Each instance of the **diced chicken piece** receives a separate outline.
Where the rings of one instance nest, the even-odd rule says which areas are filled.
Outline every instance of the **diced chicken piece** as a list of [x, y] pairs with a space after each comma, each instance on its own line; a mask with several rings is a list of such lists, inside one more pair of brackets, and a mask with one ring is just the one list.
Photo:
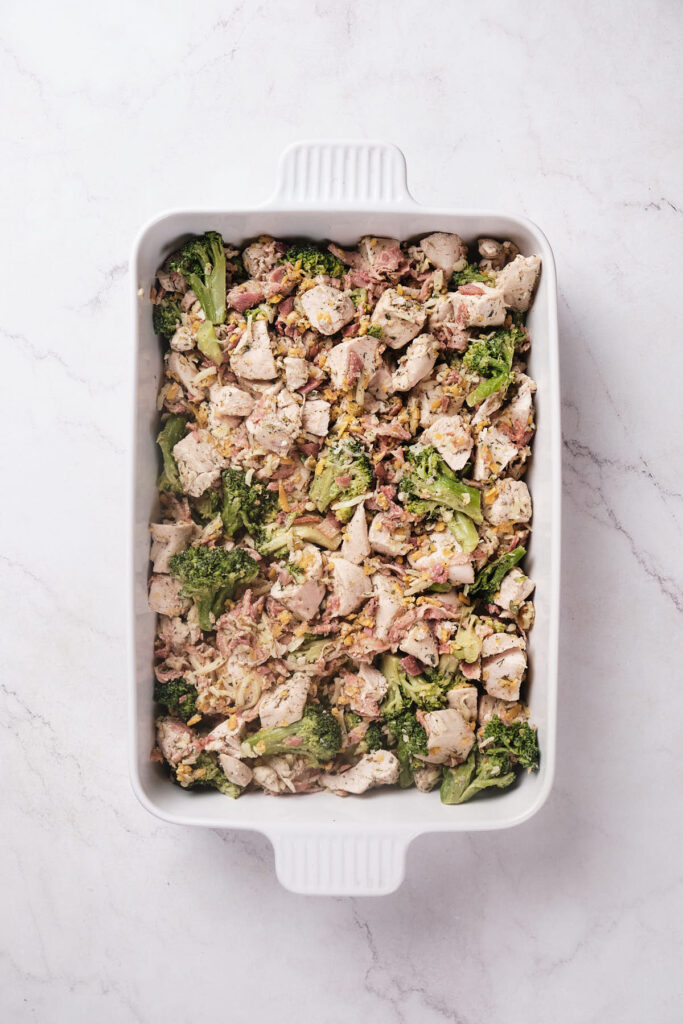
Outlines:
[[421, 330], [424, 325], [426, 317], [425, 311], [421, 305], [413, 299], [405, 295], [401, 295], [396, 289], [387, 289], [381, 295], [374, 309], [371, 317], [372, 323], [380, 326], [382, 330], [382, 339], [390, 348], [395, 349], [401, 348], [415, 337]]
[[310, 676], [302, 672], [295, 672], [287, 680], [274, 689], [263, 694], [258, 705], [259, 716], [262, 728], [272, 728], [289, 725], [300, 720], [303, 714], [310, 686]]
[[511, 430], [511, 438], [520, 441], [526, 440], [524, 436], [526, 432], [533, 429], [533, 396], [536, 390], [536, 383], [526, 375], [521, 373], [516, 375], [516, 393], [512, 395], [509, 402], [498, 419], [499, 424], [505, 424], [507, 429]]
[[410, 525], [401, 520], [384, 513], [377, 513], [372, 520], [369, 530], [368, 537], [371, 548], [379, 553], [394, 556], [404, 555], [411, 550], [410, 535]]
[[478, 407], [471, 421], [472, 426], [482, 423], [490, 419], [493, 414], [499, 410], [503, 402], [504, 397], [501, 391], [496, 391], [483, 401]]
[[540, 272], [541, 258], [535, 255], [527, 257], [520, 255], [498, 272], [496, 279], [496, 285], [503, 298], [506, 307], [519, 312], [524, 312], [528, 310], [536, 283]]
[[483, 511], [486, 518], [492, 525], [500, 525], [504, 523], [526, 523], [531, 519], [532, 511], [531, 497], [526, 482], [505, 478], [483, 491]]
[[343, 688], [343, 695], [348, 701], [350, 709], [358, 714], [367, 717], [376, 717], [379, 713], [379, 704], [386, 694], [388, 687], [387, 679], [381, 672], [369, 665], [362, 664], [355, 675], [347, 674]]
[[472, 564], [472, 556], [464, 553], [452, 533], [444, 531], [430, 533], [423, 538], [419, 546], [408, 556], [408, 561], [412, 568], [436, 581], [446, 582], [445, 578], [452, 583], [472, 583], [474, 579], [474, 572]]
[[271, 347], [270, 338], [266, 321], [249, 319], [248, 325], [235, 349], [230, 356], [230, 367], [237, 376], [247, 380], [271, 380], [277, 377], [278, 373]]
[[375, 634], [379, 640], [385, 640], [393, 623], [404, 609], [401, 589], [391, 577], [380, 573], [375, 573], [372, 577], [373, 592], [377, 599], [377, 606], [375, 614]]
[[244, 718], [233, 714], [222, 722], [202, 739], [202, 750], [234, 755], [234, 757], [239, 757], [240, 753], [241, 742], [246, 732], [246, 722]]
[[515, 701], [519, 699], [520, 686], [526, 670], [527, 661], [524, 640], [519, 636], [506, 633], [495, 633], [483, 640], [482, 651], [482, 678], [485, 689], [490, 695], [504, 700]]
[[185, 493], [194, 497], [199, 497], [219, 479], [221, 470], [226, 467], [228, 463], [215, 446], [209, 433], [205, 431], [191, 431], [173, 447], [173, 455], [176, 461], [182, 486]]
[[329, 430], [330, 410], [330, 403], [321, 399], [307, 399], [303, 407], [302, 414], [302, 427], [303, 431], [322, 437], [326, 436]]
[[438, 417], [424, 433], [423, 438], [425, 443], [434, 447], [439, 453], [450, 468], [457, 471], [463, 467], [469, 459], [473, 444], [472, 436], [464, 420], [458, 415]]
[[467, 292], [460, 291], [453, 293], [452, 298], [456, 321], [464, 326], [481, 327], [488, 327], [500, 325], [505, 321], [506, 309], [502, 293], [498, 287], [491, 287], [481, 282], [462, 286]]
[[498, 593], [494, 597], [494, 603], [506, 611], [515, 612], [524, 601], [528, 598], [535, 588], [535, 583], [517, 567], [513, 567], [503, 579]]
[[379, 340], [366, 336], [349, 339], [334, 346], [328, 354], [327, 365], [333, 386], [338, 389], [342, 389], [355, 385], [362, 373], [368, 381], [373, 378], [379, 361], [378, 350]]
[[275, 756], [268, 758], [266, 763], [253, 767], [253, 780], [267, 792], [275, 795], [306, 792], [312, 792], [318, 789], [318, 781], [320, 774], [320, 769], [310, 764], [303, 758], [291, 754], [287, 756]]
[[430, 334], [422, 334], [412, 341], [399, 361], [397, 368], [392, 377], [392, 384], [395, 391], [404, 392], [409, 390], [429, 375], [434, 367], [439, 349], [439, 342]]
[[393, 392], [393, 385], [392, 374], [384, 361], [380, 360], [376, 370], [370, 379], [367, 386], [367, 391], [371, 396], [380, 401], [385, 401]]
[[348, 295], [336, 288], [322, 284], [317, 285], [303, 293], [301, 300], [302, 307], [312, 326], [322, 334], [330, 336], [336, 333], [353, 318], [355, 310], [353, 303]]
[[482, 481], [498, 477], [509, 463], [518, 455], [518, 448], [505, 434], [494, 426], [490, 426], [482, 429], [478, 437], [473, 477], [475, 481]]
[[310, 365], [305, 358], [289, 356], [284, 359], [286, 383], [287, 387], [291, 392], [305, 385], [309, 379]]
[[295, 567], [303, 570], [304, 577], [289, 584], [276, 583], [271, 590], [271, 595], [303, 622], [314, 618], [326, 592], [325, 586], [321, 579], [323, 570], [322, 556], [318, 548], [311, 544], [307, 544], [299, 551], [293, 554], [291, 560]]
[[379, 750], [364, 755], [353, 767], [346, 771], [338, 774], [326, 773], [321, 776], [320, 783], [323, 787], [339, 794], [351, 793], [358, 795], [376, 786], [393, 784], [397, 782], [400, 768], [397, 757], [391, 751]]
[[171, 617], [184, 615], [192, 605], [191, 599], [181, 595], [183, 583], [178, 579], [168, 575], [152, 575], [149, 586], [148, 604], [151, 611]]
[[528, 708], [523, 703], [503, 700], [484, 694], [479, 700], [477, 721], [480, 729], [484, 728], [495, 714], [506, 725], [527, 721], [529, 716]]
[[195, 534], [195, 527], [193, 523], [174, 522], [168, 523], [151, 524], [152, 545], [150, 557], [153, 564], [153, 572], [158, 573], [169, 573], [169, 561], [172, 555], [184, 551], [187, 547]]
[[422, 621], [416, 623], [408, 629], [405, 636], [399, 643], [399, 649], [408, 654], [413, 656], [429, 667], [434, 667], [438, 664], [439, 658], [438, 645], [427, 622]]
[[157, 276], [160, 286], [167, 292], [174, 292], [185, 293], [188, 288], [187, 282], [181, 273], [162, 269], [157, 272]]
[[477, 715], [478, 692], [476, 686], [470, 685], [460, 685], [447, 692], [448, 707], [458, 711], [468, 723], [476, 723]]
[[385, 237], [365, 236], [360, 240], [358, 247], [361, 259], [365, 263], [378, 273], [394, 272], [399, 269], [403, 257], [398, 239]]
[[168, 647], [172, 654], [179, 655], [183, 653], [186, 647], [196, 645], [201, 639], [201, 630], [198, 624], [196, 607], [192, 606], [185, 619], [179, 616], [171, 617], [160, 615], [158, 627], [158, 636]]
[[182, 761], [190, 764], [196, 760], [200, 752], [200, 745], [192, 730], [180, 720], [170, 717], [164, 717], [157, 720], [156, 727], [156, 736], [157, 744], [165, 760], [171, 764], [175, 765]]
[[418, 712], [417, 716], [427, 734], [428, 755], [420, 758], [426, 762], [435, 764], [452, 763], [460, 763], [466, 759], [475, 742], [475, 722], [465, 717], [459, 709], [449, 708], [431, 712]]
[[422, 239], [420, 243], [422, 250], [432, 264], [438, 269], [442, 270], [446, 276], [450, 277], [455, 270], [462, 270], [466, 264], [467, 247], [459, 236], [453, 233], [437, 232]]
[[197, 401], [203, 400], [205, 393], [205, 389], [195, 384], [198, 373], [196, 367], [186, 356], [179, 352], [172, 352], [168, 355], [166, 371], [167, 376], [177, 381], [182, 385], [190, 399]]
[[503, 244], [494, 239], [488, 238], [480, 238], [478, 241], [478, 251], [485, 268], [496, 270], [502, 269], [506, 261], [506, 253]]
[[421, 792], [429, 792], [441, 781], [442, 773], [441, 767], [437, 765], [424, 765], [426, 766], [413, 770], [413, 776], [417, 790]]
[[368, 538], [368, 530], [364, 502], [361, 502], [356, 508], [355, 512], [346, 529], [341, 551], [342, 556], [351, 563], [360, 564], [369, 556], [371, 550]]
[[288, 390], [277, 391], [278, 385], [264, 393], [246, 423], [246, 428], [253, 446], [262, 448], [282, 456], [287, 455], [302, 428], [302, 408]]
[[255, 399], [248, 393], [232, 385], [221, 386], [215, 385], [210, 388], [210, 401], [215, 412], [220, 417], [242, 417], [249, 416], [255, 406]]
[[195, 338], [189, 326], [180, 325], [176, 330], [169, 343], [171, 349], [177, 352], [186, 352], [192, 350], [195, 346]]
[[227, 778], [230, 782], [243, 788], [247, 786], [252, 780], [252, 770], [247, 765], [231, 754], [222, 753], [218, 755], [219, 765]]
[[357, 609], [365, 600], [371, 596], [371, 585], [370, 581], [361, 568], [340, 555], [332, 555], [329, 560], [332, 571], [332, 583], [333, 593], [336, 600], [334, 614], [340, 616], [348, 615]]
[[242, 252], [242, 259], [249, 278], [257, 280], [266, 279], [272, 269], [276, 266], [284, 251], [284, 245], [271, 238], [264, 238], [246, 247]]

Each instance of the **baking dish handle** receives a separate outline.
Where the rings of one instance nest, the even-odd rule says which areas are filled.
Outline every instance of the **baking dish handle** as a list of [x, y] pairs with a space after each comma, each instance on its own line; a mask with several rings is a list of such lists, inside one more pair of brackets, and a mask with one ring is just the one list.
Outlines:
[[405, 859], [408, 846], [414, 835], [384, 832], [370, 833], [341, 828], [332, 830], [272, 830], [267, 833], [274, 847], [276, 873], [281, 884], [291, 892], [312, 895], [359, 896], [383, 895], [395, 891], [402, 883], [405, 873]]
[[281, 155], [277, 190], [267, 205], [280, 206], [321, 205], [331, 207], [350, 205], [358, 207], [401, 207], [417, 205], [407, 187], [405, 156], [394, 144], [376, 141], [331, 141], [303, 141], [291, 144]]

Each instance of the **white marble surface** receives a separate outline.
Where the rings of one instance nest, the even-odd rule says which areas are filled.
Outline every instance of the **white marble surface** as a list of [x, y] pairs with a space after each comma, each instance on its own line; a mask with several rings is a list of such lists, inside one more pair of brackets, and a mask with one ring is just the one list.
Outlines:
[[[681, 663], [683, 610], [680, 285], [682, 228], [680, 44], [683, 9], [676, 3], [493, 4], [404, 2], [96, 3], [5, 4], [0, 32], [2, 108], [2, 405], [4, 418], [1, 574], [3, 775], [0, 1018], [5, 1022], [193, 1022], [218, 1015], [234, 1021], [390, 1022], [672, 1024], [681, 1020]], [[499, 206], [527, 214], [544, 227], [556, 251], [561, 295], [565, 501], [559, 764], [554, 794], [537, 818], [512, 832], [418, 839], [410, 851], [406, 884], [395, 896], [374, 900], [300, 899], [275, 882], [270, 845], [261, 837], [181, 830], [153, 819], [133, 800], [126, 769], [124, 507], [130, 338], [127, 261], [131, 240], [141, 222], [167, 205], [251, 204], [270, 193], [278, 151], [296, 137], [381, 135], [403, 147], [415, 196], [425, 202]]]

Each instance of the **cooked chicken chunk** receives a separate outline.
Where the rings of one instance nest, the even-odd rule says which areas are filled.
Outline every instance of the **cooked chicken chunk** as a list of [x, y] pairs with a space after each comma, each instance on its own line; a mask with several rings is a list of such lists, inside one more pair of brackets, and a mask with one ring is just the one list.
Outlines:
[[264, 238], [246, 247], [242, 252], [242, 259], [249, 279], [258, 280], [267, 279], [270, 272], [277, 265], [285, 247], [271, 238]]
[[249, 416], [255, 406], [255, 400], [251, 395], [235, 386], [231, 385], [221, 386], [215, 385], [210, 388], [209, 396], [212, 406], [218, 416], [223, 417], [242, 417]]
[[377, 606], [375, 614], [375, 634], [381, 640], [385, 639], [394, 621], [404, 609], [403, 600], [401, 589], [392, 577], [376, 572], [372, 577], [373, 592], [377, 599]]
[[323, 787], [339, 794], [351, 793], [358, 795], [376, 786], [393, 784], [397, 781], [400, 767], [397, 757], [391, 751], [380, 750], [363, 755], [354, 766], [345, 772], [336, 774], [326, 773], [321, 776], [320, 783]]
[[222, 722], [204, 737], [201, 748], [206, 751], [212, 751], [229, 754], [239, 758], [241, 741], [246, 731], [246, 721], [241, 717], [233, 714]]
[[396, 370], [392, 376], [392, 384], [394, 391], [403, 392], [408, 391], [430, 374], [434, 366], [439, 349], [439, 344], [431, 334], [422, 334], [410, 343], [405, 353], [400, 359]]
[[170, 764], [175, 765], [181, 762], [192, 763], [196, 760], [200, 752], [199, 745], [191, 729], [178, 719], [170, 717], [162, 717], [157, 720], [156, 729], [156, 740], [163, 756]]
[[468, 291], [461, 290], [454, 294], [452, 298], [456, 321], [464, 326], [481, 327], [488, 327], [497, 326], [505, 322], [506, 310], [502, 293], [499, 288], [493, 288], [481, 282], [477, 282], [472, 284], [463, 286]]
[[383, 673], [367, 664], [359, 665], [357, 675], [347, 674], [343, 688], [343, 694], [351, 709], [358, 714], [367, 717], [376, 717], [379, 713], [379, 704], [387, 693], [388, 683]]
[[310, 365], [305, 358], [289, 356], [284, 359], [286, 383], [287, 388], [292, 391], [304, 386], [308, 382], [310, 371]]
[[302, 427], [302, 407], [288, 390], [277, 391], [277, 386], [264, 393], [246, 423], [246, 427], [253, 445], [283, 456], [288, 454]]
[[529, 716], [528, 708], [523, 703], [503, 700], [484, 694], [479, 699], [477, 720], [479, 728], [483, 729], [494, 715], [498, 716], [504, 724], [510, 724], [527, 721]]
[[168, 377], [180, 383], [191, 400], [200, 401], [204, 398], [205, 389], [195, 383], [198, 375], [197, 367], [186, 356], [179, 352], [172, 351], [168, 356], [166, 364], [166, 372]]
[[330, 403], [321, 399], [307, 399], [302, 410], [302, 429], [306, 432], [322, 437], [326, 436], [329, 430], [330, 410]]
[[439, 658], [438, 645], [427, 622], [422, 621], [416, 623], [408, 629], [405, 636], [399, 643], [399, 649], [407, 654], [412, 655], [427, 666], [434, 667], [438, 664]]
[[437, 582], [442, 582], [446, 579], [452, 583], [473, 583], [474, 577], [471, 556], [464, 553], [452, 533], [444, 531], [427, 534], [422, 538], [418, 547], [409, 554], [408, 561], [412, 568]]
[[190, 327], [185, 325], [180, 325], [176, 330], [169, 343], [170, 348], [178, 352], [186, 352], [192, 350], [195, 346], [195, 339]]
[[334, 346], [328, 355], [327, 366], [333, 386], [338, 389], [343, 389], [356, 385], [362, 374], [368, 382], [375, 374], [379, 360], [377, 339], [366, 336], [349, 339]]
[[371, 523], [368, 536], [371, 548], [381, 554], [393, 556], [405, 555], [411, 549], [410, 536], [410, 526], [402, 520], [383, 513], [376, 513]]
[[478, 692], [476, 686], [472, 685], [460, 685], [450, 690], [447, 694], [448, 706], [458, 711], [468, 723], [472, 723], [476, 721], [477, 717], [477, 710]]
[[482, 647], [482, 678], [485, 689], [492, 696], [511, 701], [518, 701], [520, 686], [525, 673], [527, 660], [524, 640], [519, 636], [506, 633], [496, 633], [485, 638]]
[[289, 725], [301, 719], [306, 702], [310, 685], [310, 677], [302, 672], [295, 672], [287, 680], [274, 689], [263, 694], [258, 705], [259, 716], [262, 728], [272, 728]]
[[459, 763], [466, 759], [475, 742], [475, 721], [465, 717], [460, 710], [452, 708], [429, 712], [418, 712], [417, 716], [427, 734], [428, 755], [420, 758], [432, 764]]
[[197, 430], [189, 433], [173, 447], [173, 455], [176, 461], [182, 486], [185, 493], [197, 498], [219, 480], [221, 470], [228, 465], [227, 460], [220, 454], [208, 432]]
[[298, 578], [292, 583], [285, 584], [277, 583], [271, 588], [271, 596], [282, 604], [302, 621], [308, 621], [315, 616], [327, 589], [321, 579], [323, 570], [322, 556], [318, 548], [309, 543], [300, 551], [293, 554], [291, 561], [295, 567], [303, 571], [303, 578]]
[[535, 583], [518, 568], [514, 567], [503, 579], [498, 593], [494, 597], [494, 603], [506, 611], [516, 611], [523, 602], [528, 598], [535, 588]]
[[230, 356], [230, 367], [237, 376], [246, 380], [270, 380], [277, 377], [278, 373], [271, 347], [270, 338], [266, 321], [249, 319], [248, 324], [238, 344]]
[[422, 239], [420, 245], [424, 253], [432, 264], [438, 269], [442, 270], [448, 279], [455, 270], [461, 270], [465, 267], [467, 248], [460, 237], [456, 234], [452, 233], [436, 232]]
[[519, 254], [515, 259], [498, 272], [496, 279], [496, 286], [502, 295], [505, 306], [519, 312], [526, 312], [531, 302], [531, 298], [540, 272], [541, 260], [539, 256], [533, 256], [525, 257]]
[[378, 273], [394, 272], [399, 268], [402, 258], [399, 240], [394, 238], [369, 236], [364, 236], [360, 241], [358, 247], [361, 260], [367, 264]]
[[413, 299], [401, 294], [395, 289], [386, 289], [380, 297], [373, 311], [371, 318], [372, 323], [380, 326], [382, 330], [382, 339], [391, 349], [397, 349], [402, 347], [419, 333], [425, 323], [426, 315], [425, 311], [421, 305]]
[[355, 512], [346, 529], [345, 535], [341, 550], [342, 556], [350, 562], [359, 565], [370, 555], [371, 549], [369, 544], [367, 524], [364, 501], [356, 507]]
[[329, 560], [332, 573], [332, 585], [333, 595], [336, 600], [333, 614], [340, 616], [348, 615], [357, 609], [363, 601], [370, 597], [372, 592], [370, 581], [361, 568], [340, 555], [332, 555]]
[[150, 580], [148, 602], [151, 611], [171, 617], [180, 616], [186, 613], [192, 605], [192, 601], [181, 594], [182, 582], [177, 578], [167, 575], [153, 575]]
[[525, 523], [530, 520], [532, 513], [531, 499], [527, 484], [523, 481], [506, 478], [496, 482], [492, 487], [484, 490], [483, 495], [483, 512], [486, 518], [491, 524], [496, 526], [507, 522], [514, 523]]
[[469, 459], [473, 445], [473, 441], [467, 425], [460, 415], [438, 417], [425, 432], [423, 436], [424, 443], [433, 446], [437, 450], [449, 467], [455, 471], [462, 469]]
[[301, 300], [302, 307], [312, 326], [324, 335], [332, 335], [336, 333], [353, 318], [355, 309], [353, 303], [348, 295], [336, 288], [322, 284], [317, 285], [303, 293]]
[[219, 765], [229, 781], [236, 785], [245, 788], [252, 780], [252, 770], [247, 765], [231, 754], [222, 753], [218, 755]]
[[478, 437], [473, 477], [475, 481], [482, 481], [498, 477], [508, 465], [518, 454], [518, 449], [505, 434], [494, 426], [482, 428]]
[[184, 551], [191, 541], [195, 533], [196, 528], [193, 523], [176, 522], [151, 524], [152, 546], [150, 555], [153, 565], [153, 573], [169, 573], [169, 561], [172, 555]]

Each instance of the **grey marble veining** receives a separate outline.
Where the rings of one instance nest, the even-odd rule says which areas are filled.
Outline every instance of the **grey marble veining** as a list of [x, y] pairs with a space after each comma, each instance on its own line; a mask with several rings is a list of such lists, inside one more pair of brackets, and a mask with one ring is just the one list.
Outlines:
[[[3, 299], [0, 309], [3, 421], [0, 574], [3, 769], [0, 1017], [6, 1022], [194, 1022], [218, 1013], [236, 1021], [504, 1024], [676, 1024], [681, 1018], [682, 885], [681, 760], [683, 613], [680, 284], [683, 214], [679, 48], [683, 13], [676, 3], [529, 5], [518, 0], [484, 9], [465, 3], [383, 2], [140, 4], [126, 0], [108, 7], [80, 2], [7, 5], [0, 28], [3, 162]], [[128, 253], [139, 224], [164, 207], [258, 202], [272, 190], [277, 156], [289, 140], [321, 136], [387, 138], [405, 149], [413, 194], [424, 202], [505, 208], [531, 216], [548, 234], [559, 264], [565, 491], [558, 772], [555, 791], [537, 818], [511, 832], [417, 839], [409, 852], [407, 881], [396, 895], [375, 900], [299, 898], [278, 887], [270, 846], [262, 836], [182, 830], [157, 821], [136, 804], [127, 779], [124, 635], [126, 600], [124, 565], [129, 370]]]

